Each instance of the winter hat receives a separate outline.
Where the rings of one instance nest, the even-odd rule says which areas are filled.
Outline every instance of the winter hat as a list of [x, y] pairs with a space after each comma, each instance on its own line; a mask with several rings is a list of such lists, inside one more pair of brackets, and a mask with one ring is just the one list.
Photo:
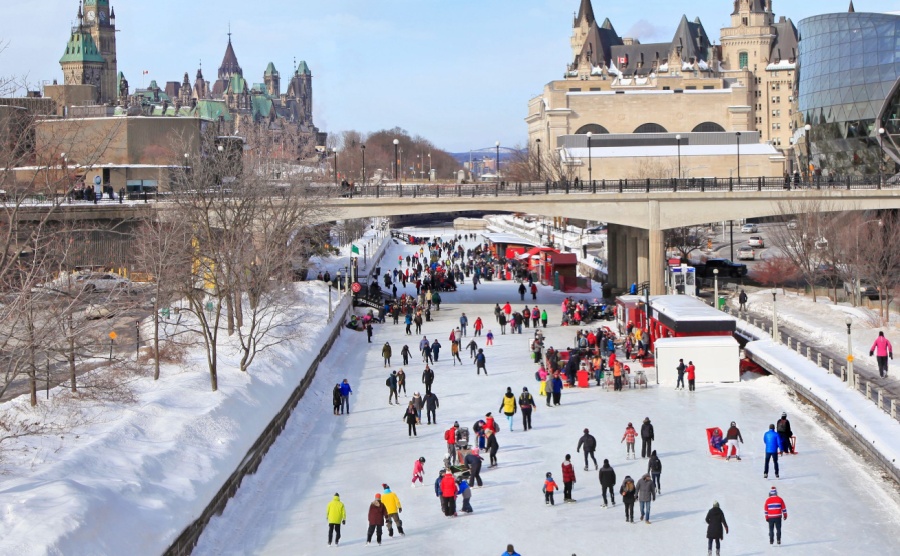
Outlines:
[[389, 485], [385, 484], [382, 484], [382, 488], [385, 490], [389, 490], [390, 489]]
[[547, 478], [550, 478], [552, 476], [551, 472], [547, 472], [546, 475]]
[[786, 412], [783, 412], [781, 416], [782, 418], [786, 418]]
[[570, 461], [571, 457], [571, 455], [570, 454], [566, 454], [565, 459], [566, 461]]
[[730, 425], [730, 426], [735, 427], [736, 425], [736, 424], [733, 420]]
[[603, 462], [604, 466], [608, 466], [609, 464], [609, 463], [608, 459], [604, 459]]
[[339, 497], [339, 493], [336, 492], [334, 495], [335, 497]]
[[777, 496], [777, 490], [773, 485], [769, 493], [770, 496]]
[[472, 448], [470, 453], [474, 455], [478, 455], [479, 451], [480, 450], [476, 447], [477, 448]]
[[381, 498], [381, 494], [376, 492], [375, 497], [376, 500], [380, 500]]
[[523, 392], [528, 392], [528, 391], [527, 387], [523, 387]]
[[459, 421], [455, 421], [453, 425], [454, 428], [458, 428], [460, 426], [458, 422]]
[[508, 387], [507, 389], [507, 393], [511, 393], [510, 394], [512, 393], [511, 387]]
[[775, 425], [774, 424], [770, 424], [769, 427], [770, 430], [774, 430], [775, 429]]
[[719, 504], [718, 501], [714, 501], [713, 503], [713, 507], [715, 508], [719, 508]]
[[644, 418], [643, 423], [650, 423], [650, 421], [649, 417], [645, 417], [645, 420]]
[[420, 463], [425, 463], [426, 461], [424, 457], [420, 457], [418, 461], [422, 462]]
[[582, 431], [586, 434], [589, 433], [589, 429], [587, 428], [586, 428]]
[[491, 412], [487, 412], [485, 416], [487, 417], [491, 417], [492, 413]]
[[630, 427], [632, 427], [633, 426], [631, 422], [629, 422], [627, 426]]

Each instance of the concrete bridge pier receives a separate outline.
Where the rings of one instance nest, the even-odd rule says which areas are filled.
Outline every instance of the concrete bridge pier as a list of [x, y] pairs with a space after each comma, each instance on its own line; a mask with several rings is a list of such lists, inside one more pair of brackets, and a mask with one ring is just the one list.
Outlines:
[[665, 293], [665, 273], [664, 268], [665, 253], [664, 234], [662, 230], [656, 229], [649, 230], [619, 225], [610, 224], [607, 231], [608, 266], [609, 279], [614, 288], [628, 290], [632, 283], [642, 284], [649, 281], [651, 295], [659, 295]]

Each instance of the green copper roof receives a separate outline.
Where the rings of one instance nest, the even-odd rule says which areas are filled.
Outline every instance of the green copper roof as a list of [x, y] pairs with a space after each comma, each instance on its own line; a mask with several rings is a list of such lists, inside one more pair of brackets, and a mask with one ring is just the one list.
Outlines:
[[254, 83], [251, 89], [251, 92], [258, 93], [266, 94], [267, 90], [264, 84], [258, 83]]
[[304, 75], [311, 75], [311, 72], [306, 62], [305, 61], [301, 61], [298, 66], [296, 72], [297, 74]]
[[78, 28], [71, 36], [67, 44], [65, 53], [60, 60], [60, 63], [75, 62], [95, 62], [102, 63], [106, 61], [100, 54], [90, 34]]
[[273, 63], [271, 62], [270, 61], [264, 73], [265, 76], [268, 76], [277, 75], [278, 73]]
[[103, 6], [108, 6], [109, 4], [109, 0], [85, 0], [84, 3], [85, 6], [92, 6], [96, 5]]
[[240, 94], [244, 93], [247, 88], [247, 84], [243, 77], [239, 74], [235, 74], [230, 77], [228, 87], [228, 91], [234, 94]]
[[232, 121], [232, 117], [224, 101], [203, 99], [198, 101], [194, 112], [195, 116], [203, 120], [212, 121], [218, 121], [221, 115], [225, 121]]
[[261, 95], [254, 95], [251, 99], [252, 115], [254, 119], [268, 117], [271, 113], [273, 109], [273, 102], [269, 97]]

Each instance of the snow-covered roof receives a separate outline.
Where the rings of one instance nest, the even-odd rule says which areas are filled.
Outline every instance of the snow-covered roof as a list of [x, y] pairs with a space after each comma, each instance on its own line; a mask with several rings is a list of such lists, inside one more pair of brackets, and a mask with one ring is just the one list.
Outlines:
[[[590, 152], [591, 159], [644, 157], [651, 158], [674, 157], [678, 156], [678, 145], [663, 145], [660, 146], [606, 147], [591, 147]], [[737, 156], [737, 145], [682, 145], [680, 153], [681, 157], [702, 156]], [[782, 156], [780, 152], [768, 143], [757, 143], [753, 144], [740, 144], [740, 155], [757, 155]], [[588, 147], [565, 149], [566, 158], [585, 159], [589, 156]]]
[[689, 336], [691, 337], [663, 338], [655, 340], [654, 345], [656, 348], [663, 347], [694, 348], [709, 347], [738, 347], [737, 340], [732, 336]]
[[488, 232], [481, 235], [493, 243], [508, 244], [517, 244], [521, 245], [538, 246], [535, 242], [514, 234], [504, 233], [494, 233]]
[[785, 60], [781, 60], [777, 62], [769, 64], [766, 68], [766, 71], [791, 70], [793, 70], [796, 68], [796, 64], [792, 62]]
[[683, 295], [664, 295], [662, 296], [651, 296], [650, 304], [654, 314], [658, 312], [678, 321], [725, 321], [736, 322], [735, 318], [711, 307], [704, 302], [691, 296]]

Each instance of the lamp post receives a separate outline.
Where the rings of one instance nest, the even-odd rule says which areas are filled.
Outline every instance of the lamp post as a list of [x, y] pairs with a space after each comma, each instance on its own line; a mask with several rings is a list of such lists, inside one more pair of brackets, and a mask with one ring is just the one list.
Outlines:
[[682, 171], [681, 160], [680, 145], [682, 137], [679, 133], [676, 137], [677, 148], [678, 170], [678, 178], [682, 180]]
[[776, 344], [780, 344], [780, 336], [778, 332], [777, 310], [776, 307], [776, 298], [777, 292], [773, 287], [772, 297], [773, 295], [773, 321], [772, 334], [776, 343]]
[[338, 180], [337, 159], [337, 150], [338, 149], [334, 148], [332, 150], [333, 154], [334, 166], [334, 179], [335, 185], [338, 185]]
[[807, 123], [804, 128], [805, 130], [805, 138], [807, 154], [807, 163], [806, 167], [807, 183], [811, 184], [812, 180], [811, 159], [811, 148], [810, 137], [811, 125]]
[[398, 176], [399, 157], [398, 153], [399, 143], [399, 139], [394, 139], [393, 142], [395, 152], [394, 161], [394, 178], [398, 180], [398, 185], [400, 182]]
[[365, 151], [366, 147], [363, 143], [363, 145], [361, 145], [362, 157], [362, 171], [363, 185], [365, 186], [367, 182], [366, 166], [365, 161]]
[[496, 141], [495, 143], [496, 153], [496, 167], [497, 181], [499, 185], [500, 179], [500, 159], [499, 155], [500, 141]]
[[853, 361], [854, 359], [852, 352], [851, 330], [852, 320], [848, 315], [845, 320], [845, 323], [847, 327], [847, 345], [848, 353], [847, 357], [848, 367], [848, 386], [852, 389], [856, 388], [855, 382]]
[[429, 163], [429, 183], [431, 180], [431, 176], [433, 171], [431, 154], [430, 151], [427, 155]]
[[541, 139], [539, 138], [535, 140], [537, 148], [537, 173], [538, 181], [541, 182], [541, 152], [540, 148], [541, 144]]
[[741, 133], [736, 131], [737, 149], [737, 175], [738, 185], [741, 181], [740, 164], [740, 141]]
[[878, 128], [879, 140], [880, 153], [879, 164], [879, 188], [883, 187], [885, 182], [884, 173], [884, 155], [883, 142], [885, 131], [883, 127]]
[[343, 286], [342, 275], [340, 270], [339, 269], [336, 273], [337, 288], [339, 293], [340, 294], [343, 290]]
[[718, 269], [713, 269], [714, 279], [714, 300], [713, 307], [718, 309], [718, 273], [719, 273]]
[[332, 291], [333, 287], [331, 282], [328, 283], [329, 293], [329, 307], [328, 318], [329, 322], [332, 320], [333, 316], [333, 312]]
[[587, 135], [588, 154], [588, 170], [589, 176], [588, 184], [590, 185], [592, 182], [592, 171], [591, 142], [592, 132], [588, 131], [586, 135]]

